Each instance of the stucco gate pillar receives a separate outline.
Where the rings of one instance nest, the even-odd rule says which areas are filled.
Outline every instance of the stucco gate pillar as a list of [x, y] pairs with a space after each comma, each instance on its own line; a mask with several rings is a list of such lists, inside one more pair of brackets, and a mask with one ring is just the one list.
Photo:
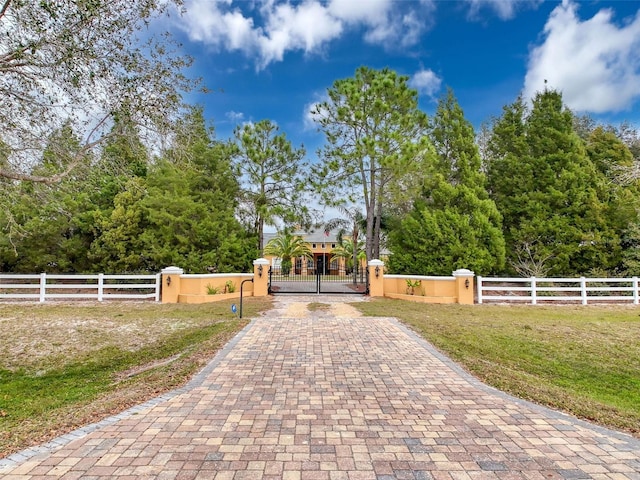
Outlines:
[[368, 262], [369, 288], [369, 295], [372, 297], [384, 297], [384, 262], [378, 259], [374, 259]]
[[269, 273], [269, 268], [270, 264], [269, 260], [264, 258], [260, 258], [253, 261], [254, 268], [254, 275], [253, 296], [258, 297], [263, 297], [268, 295]]
[[175, 266], [171, 266], [161, 270], [161, 303], [178, 303], [178, 297], [180, 293], [181, 276], [184, 272], [184, 270]]
[[452, 273], [456, 280], [456, 286], [457, 300], [459, 304], [474, 304], [474, 279], [475, 275], [474, 272], [467, 269], [458, 269]]

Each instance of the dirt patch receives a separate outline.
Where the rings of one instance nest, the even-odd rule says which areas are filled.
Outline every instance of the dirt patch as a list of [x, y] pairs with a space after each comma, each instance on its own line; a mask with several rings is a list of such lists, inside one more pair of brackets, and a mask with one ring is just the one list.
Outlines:
[[332, 308], [329, 304], [323, 303], [314, 302], [309, 304], [308, 303], [307, 309], [308, 307], [308, 310], [313, 312], [318, 311], [328, 311]]
[[331, 312], [335, 317], [340, 318], [350, 318], [361, 317], [362, 313], [352, 306], [348, 304], [344, 303], [332, 304]]
[[308, 304], [304, 302], [294, 302], [287, 305], [285, 310], [284, 317], [289, 318], [305, 318], [309, 316]]

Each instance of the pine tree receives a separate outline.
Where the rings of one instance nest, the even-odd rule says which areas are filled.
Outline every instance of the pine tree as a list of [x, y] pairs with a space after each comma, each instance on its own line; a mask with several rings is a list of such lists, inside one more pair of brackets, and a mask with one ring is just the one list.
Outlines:
[[302, 225], [308, 223], [308, 209], [303, 199], [303, 189], [305, 184], [301, 176], [307, 167], [303, 159], [305, 152], [304, 148], [294, 149], [284, 133], [279, 133], [279, 127], [268, 120], [264, 120], [235, 129], [237, 165], [243, 179], [241, 192], [242, 204], [246, 216], [252, 219], [252, 227], [258, 237], [258, 251], [262, 251], [264, 247], [264, 225], [274, 226], [279, 218], [286, 224]]
[[75, 162], [76, 167], [55, 186], [44, 183], [2, 182], [3, 195], [0, 201], [4, 217], [2, 224], [3, 230], [0, 234], [0, 256], [3, 270], [28, 273], [38, 272], [67, 273], [92, 271], [86, 255], [93, 238], [92, 224], [89, 220], [92, 207], [89, 197], [92, 188], [87, 182], [91, 169], [91, 157], [79, 155], [80, 141], [69, 123], [47, 138], [47, 146], [39, 163], [32, 168], [32, 174], [45, 176], [64, 169], [71, 162]]
[[467, 120], [453, 93], [450, 89], [446, 96], [441, 99], [430, 128], [430, 136], [437, 154], [437, 160], [425, 182], [422, 198], [415, 202], [413, 210], [390, 235], [389, 243], [392, 253], [389, 264], [391, 271], [402, 273], [440, 274], [447, 275], [457, 268], [468, 268], [482, 274], [500, 270], [503, 266], [505, 254], [504, 240], [502, 236], [500, 216], [494, 202], [490, 200], [485, 186], [486, 180], [481, 170], [481, 160], [472, 125]]
[[366, 253], [368, 259], [377, 258], [380, 254], [383, 208], [393, 202], [403, 201], [419, 191], [422, 168], [427, 159], [431, 159], [432, 151], [426, 136], [427, 115], [418, 108], [417, 92], [408, 86], [408, 78], [388, 69], [376, 70], [361, 66], [352, 78], [337, 80], [328, 91], [329, 100], [316, 106], [312, 112], [328, 142], [321, 152], [322, 163], [314, 168], [314, 182], [325, 203], [332, 206], [353, 204], [362, 205], [366, 218]]
[[114, 210], [101, 224], [101, 234], [92, 247], [93, 258], [100, 263], [105, 271], [156, 271], [169, 265], [177, 265], [190, 272], [202, 273], [207, 271], [224, 272], [246, 270], [256, 256], [255, 238], [248, 236], [235, 217], [239, 187], [231, 160], [231, 150], [228, 144], [213, 141], [211, 130], [207, 129], [201, 109], [194, 109], [178, 123], [173, 148], [147, 169], [145, 177], [135, 177], [128, 182], [125, 190], [116, 196]]

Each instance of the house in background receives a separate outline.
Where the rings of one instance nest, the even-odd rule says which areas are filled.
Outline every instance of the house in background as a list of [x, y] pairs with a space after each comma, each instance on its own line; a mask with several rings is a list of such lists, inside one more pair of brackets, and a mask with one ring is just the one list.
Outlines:
[[[325, 275], [344, 275], [346, 273], [346, 262], [344, 258], [338, 258], [332, 259], [332, 250], [340, 245], [337, 236], [337, 232], [329, 232], [319, 231], [311, 233], [296, 231], [293, 236], [300, 236], [308, 245], [312, 253], [312, 258], [300, 258], [292, 259], [292, 269], [291, 273], [297, 275], [314, 275], [318, 273]], [[270, 262], [272, 267], [276, 268], [280, 268], [280, 259], [269, 256], [265, 256]], [[265, 231], [264, 238], [265, 246], [272, 239], [276, 237], [277, 233], [273, 232], [269, 233]]]

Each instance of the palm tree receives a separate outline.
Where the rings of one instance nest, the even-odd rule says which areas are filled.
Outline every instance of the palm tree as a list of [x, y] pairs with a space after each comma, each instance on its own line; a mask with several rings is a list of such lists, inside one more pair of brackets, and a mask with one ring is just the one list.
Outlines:
[[[351, 238], [353, 244], [360, 246], [360, 233], [366, 229], [366, 217], [359, 208], [355, 207], [348, 208], [346, 207], [338, 207], [339, 211], [343, 214], [343, 217], [333, 218], [325, 223], [325, 231], [338, 230], [337, 235], [338, 242], [342, 244], [342, 239], [343, 235], [348, 234]], [[358, 248], [352, 249], [352, 256], [351, 265], [358, 265], [359, 257]], [[357, 268], [353, 269], [354, 283], [357, 283]], [[366, 261], [366, 253], [364, 258]]]
[[311, 258], [312, 254], [311, 250], [302, 237], [292, 235], [289, 231], [285, 230], [268, 242], [264, 249], [264, 254], [274, 256], [281, 259], [281, 267], [283, 275], [289, 275], [292, 265], [292, 259], [300, 257]]
[[[338, 246], [331, 250], [331, 261], [342, 258], [345, 259], [345, 267], [348, 269], [355, 269], [351, 271], [358, 271], [357, 267], [360, 263], [360, 262], [366, 258], [366, 254], [364, 250], [364, 242], [360, 240], [357, 244], [355, 255], [354, 254], [354, 243], [352, 239], [343, 239]], [[354, 260], [358, 262], [354, 264]]]

